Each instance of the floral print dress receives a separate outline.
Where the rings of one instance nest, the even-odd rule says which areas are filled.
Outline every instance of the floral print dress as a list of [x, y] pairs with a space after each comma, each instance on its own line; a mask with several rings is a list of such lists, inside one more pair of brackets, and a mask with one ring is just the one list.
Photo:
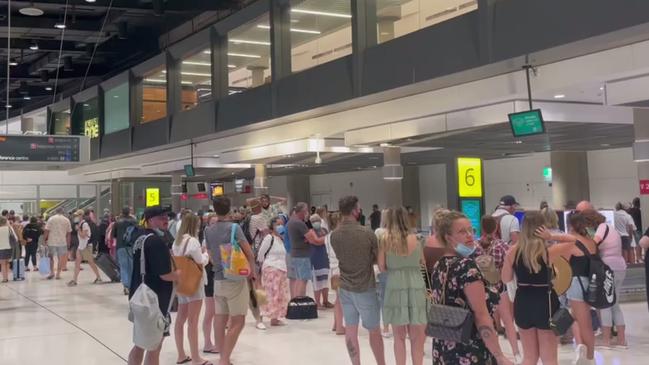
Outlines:
[[[431, 278], [433, 300], [437, 303], [443, 302], [447, 305], [470, 308], [464, 290], [465, 286], [478, 280], [485, 282], [473, 258], [464, 258], [444, 256], [435, 265]], [[471, 365], [475, 364], [486, 365], [496, 365], [497, 363], [474, 327], [470, 342], [462, 343], [440, 340], [433, 338], [433, 365]], [[498, 293], [485, 285], [485, 298], [489, 312], [493, 314], [494, 308], [498, 301]], [[442, 298], [442, 286], [446, 281], [445, 302]], [[446, 275], [448, 269], [448, 281]]]

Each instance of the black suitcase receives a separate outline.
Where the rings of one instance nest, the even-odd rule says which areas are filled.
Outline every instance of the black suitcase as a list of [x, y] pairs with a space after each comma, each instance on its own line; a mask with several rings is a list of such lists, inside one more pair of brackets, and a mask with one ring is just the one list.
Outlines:
[[100, 270], [106, 274], [112, 282], [120, 282], [120, 273], [119, 268], [117, 264], [113, 258], [109, 254], [101, 253], [95, 259], [96, 263]]
[[297, 297], [291, 300], [288, 305], [286, 317], [288, 319], [295, 320], [314, 319], [318, 319], [317, 305], [313, 298], [306, 296], [303, 297]]

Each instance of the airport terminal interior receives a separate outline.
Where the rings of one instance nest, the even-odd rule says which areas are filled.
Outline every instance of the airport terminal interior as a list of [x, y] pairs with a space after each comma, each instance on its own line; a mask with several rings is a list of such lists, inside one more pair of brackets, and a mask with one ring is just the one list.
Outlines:
[[[127, 0], [0, 0], [0, 364], [101, 365], [413, 364], [468, 365], [644, 364], [649, 349], [649, 2], [634, 0]], [[148, 269], [142, 283], [140, 258]]]

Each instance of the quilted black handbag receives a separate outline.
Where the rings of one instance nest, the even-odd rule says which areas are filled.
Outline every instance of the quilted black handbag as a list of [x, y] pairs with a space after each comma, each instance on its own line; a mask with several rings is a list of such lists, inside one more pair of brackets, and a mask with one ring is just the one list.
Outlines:
[[552, 315], [552, 307], [551, 294], [554, 289], [552, 283], [552, 278], [554, 271], [553, 266], [551, 263], [548, 267], [548, 302], [549, 322], [549, 326], [556, 336], [563, 336], [568, 330], [572, 326], [574, 319], [571, 315], [568, 309], [564, 307], [560, 308]]
[[[447, 268], [446, 275], [446, 279], [442, 286], [442, 304], [434, 303], [432, 296], [432, 292], [428, 292], [427, 299], [427, 313], [428, 321], [426, 329], [426, 335], [440, 340], [464, 343], [469, 342], [474, 328], [474, 317], [472, 311], [464, 307], [458, 307], [445, 305], [445, 292], [447, 283], [449, 268], [458, 260], [454, 260]], [[427, 280], [431, 281], [427, 274]]]

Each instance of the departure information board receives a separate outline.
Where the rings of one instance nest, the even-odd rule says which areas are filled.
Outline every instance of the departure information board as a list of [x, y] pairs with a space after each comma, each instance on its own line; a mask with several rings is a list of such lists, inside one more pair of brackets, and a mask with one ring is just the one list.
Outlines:
[[0, 162], [48, 162], [55, 163], [68, 162], [72, 163], [77, 162], [87, 162], [89, 146], [82, 148], [84, 143], [88, 144], [88, 137], [66, 136], [34, 136], [6, 135], [0, 137]]

